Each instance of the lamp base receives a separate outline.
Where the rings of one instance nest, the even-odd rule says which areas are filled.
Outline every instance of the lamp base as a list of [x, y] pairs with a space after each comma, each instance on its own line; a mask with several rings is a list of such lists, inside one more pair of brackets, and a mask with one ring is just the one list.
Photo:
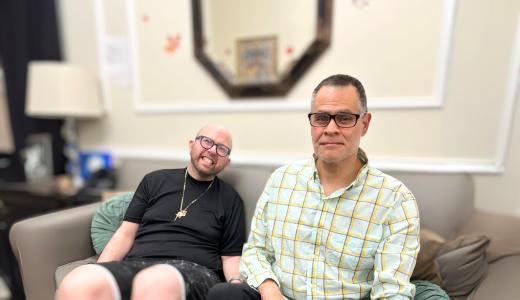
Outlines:
[[62, 134], [65, 142], [63, 151], [66, 158], [67, 158], [66, 171], [70, 177], [73, 183], [74, 188], [79, 189], [83, 186], [84, 182], [81, 176], [81, 171], [79, 159], [79, 152], [77, 140], [78, 140], [78, 131], [76, 121], [73, 117], [67, 117], [62, 128]]

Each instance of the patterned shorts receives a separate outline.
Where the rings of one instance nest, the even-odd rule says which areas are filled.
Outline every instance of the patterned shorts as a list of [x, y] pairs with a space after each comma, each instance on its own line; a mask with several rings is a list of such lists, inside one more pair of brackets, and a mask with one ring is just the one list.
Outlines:
[[138, 272], [153, 265], [160, 264], [166, 264], [172, 266], [180, 272], [184, 280], [186, 299], [193, 300], [205, 299], [207, 293], [210, 288], [221, 281], [218, 275], [213, 271], [205, 267], [189, 261], [181, 260], [165, 260], [161, 261], [126, 261], [102, 263], [96, 264], [104, 267], [113, 275], [118, 286], [123, 300], [130, 299], [132, 288], [132, 283], [133, 279]]

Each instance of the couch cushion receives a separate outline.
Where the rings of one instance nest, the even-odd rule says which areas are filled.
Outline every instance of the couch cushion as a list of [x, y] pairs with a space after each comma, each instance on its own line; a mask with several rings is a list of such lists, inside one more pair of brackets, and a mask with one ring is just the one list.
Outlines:
[[470, 295], [468, 299], [474, 300], [505, 299], [518, 299], [520, 294], [520, 286], [518, 278], [520, 267], [520, 255], [512, 255], [501, 259], [489, 264], [489, 271], [486, 277]]
[[468, 295], [481, 281], [487, 272], [488, 265], [485, 253], [490, 241], [486, 236], [480, 235], [463, 235], [444, 244], [439, 250], [436, 260], [439, 265], [441, 276], [443, 281], [442, 286], [450, 296], [459, 296]]
[[91, 225], [91, 237], [93, 246], [96, 253], [100, 254], [114, 233], [122, 223], [124, 215], [129, 204], [132, 199], [134, 192], [127, 192], [115, 196], [100, 206], [96, 211], [93, 217]]
[[419, 208], [422, 227], [430, 229], [447, 239], [453, 236], [454, 231], [461, 226], [473, 214], [474, 206], [474, 185], [472, 177], [466, 174], [461, 174], [429, 173], [420, 174], [413, 172], [391, 172], [390, 174], [402, 181], [410, 190], [414, 194]]
[[439, 250], [446, 240], [433, 231], [425, 228], [421, 228], [420, 233], [420, 250], [418, 254], [416, 265], [411, 278], [413, 280], [423, 280], [432, 282], [438, 285], [442, 285], [442, 280], [438, 264], [435, 259]]

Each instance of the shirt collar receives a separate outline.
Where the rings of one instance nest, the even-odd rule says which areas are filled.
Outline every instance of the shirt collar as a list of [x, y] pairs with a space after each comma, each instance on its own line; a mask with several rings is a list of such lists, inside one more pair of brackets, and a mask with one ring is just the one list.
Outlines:
[[[368, 158], [364, 150], [360, 148], [358, 148], [357, 158], [363, 165], [356, 176], [356, 178], [348, 187], [347, 185], [347, 189], [358, 184], [359, 182], [363, 182], [365, 177], [367, 176], [368, 170]], [[312, 170], [313, 172], [312, 176], [314, 181], [319, 181], [318, 172], [316, 166], [317, 156], [313, 152], [313, 159], [311, 163]]]

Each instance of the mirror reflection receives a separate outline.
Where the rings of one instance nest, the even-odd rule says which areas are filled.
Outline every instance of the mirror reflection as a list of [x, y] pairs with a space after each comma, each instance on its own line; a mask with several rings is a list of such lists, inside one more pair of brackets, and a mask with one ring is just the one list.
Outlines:
[[192, 0], [195, 47], [195, 55], [231, 97], [284, 95], [327, 47], [330, 41], [330, 28], [331, 0], [286, 0], [282, 1], [270, 0], [257, 1], [253, 0], [222, 0], [218, 1], [200, 0]]

